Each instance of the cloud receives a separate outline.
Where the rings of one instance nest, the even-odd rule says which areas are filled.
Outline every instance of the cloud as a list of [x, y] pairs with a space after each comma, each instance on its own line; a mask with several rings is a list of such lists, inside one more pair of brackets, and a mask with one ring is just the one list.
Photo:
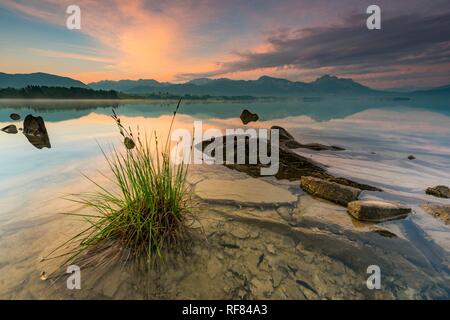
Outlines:
[[303, 69], [332, 68], [336, 73], [353, 74], [371, 72], [390, 72], [394, 70], [398, 72], [407, 67], [412, 68], [424, 65], [446, 64], [450, 63], [450, 12], [425, 16], [417, 14], [409, 14], [382, 20], [382, 30], [368, 30], [365, 25], [367, 15], [352, 15], [339, 25], [320, 28], [308, 28], [283, 30], [267, 38], [266, 45], [269, 49], [262, 52], [255, 51], [235, 52], [237, 58], [232, 61], [220, 63], [218, 68], [209, 72], [193, 74], [182, 74], [181, 77], [205, 77], [218, 76], [238, 72], [269, 68], [294, 68]]
[[69, 59], [85, 61], [105, 63], [106, 64], [110, 64], [114, 62], [114, 60], [110, 58], [99, 57], [94, 55], [90, 55], [73, 53], [59, 51], [34, 48], [30, 48], [31, 51], [38, 54], [43, 56], [52, 58]]
[[[264, 74], [283, 77], [293, 80], [310, 80], [325, 73], [352, 77], [369, 85], [379, 82], [385, 87], [399, 79], [416, 79], [429, 71], [425, 77], [429, 83], [446, 82], [450, 75], [449, 14], [442, 12], [448, 0], [434, 0], [433, 6], [421, 0], [410, 0], [406, 3], [387, 0], [376, 1], [382, 8], [382, 31], [367, 31], [365, 9], [372, 2], [368, 0], [344, 0], [332, 2], [324, 0], [237, 0], [221, 1], [199, 0], [77, 0], [76, 4], [82, 8], [82, 28], [80, 32], [88, 36], [86, 42], [76, 41], [89, 48], [70, 51], [71, 37], [76, 38], [77, 32], [68, 30], [66, 43], [51, 42], [32, 46], [41, 50], [38, 58], [30, 55], [26, 63], [36, 69], [52, 65], [52, 58], [58, 57], [60, 64], [48, 70], [57, 73], [74, 74], [82, 65], [84, 81], [126, 78], [155, 78], [162, 81], [185, 80], [200, 77], [224, 77], [252, 79]], [[66, 7], [75, 3], [71, 0], [2, 0], [0, 6], [21, 15], [50, 24], [60, 31], [65, 31]], [[21, 60], [8, 59], [9, 69], [21, 68], [23, 64]], [[78, 60], [76, 67], [73, 63], [74, 59]]]
[[[193, 71], [211, 68], [212, 64], [199, 61], [195, 55], [189, 55], [190, 41], [187, 28], [176, 18], [179, 10], [175, 3], [137, 0], [121, 1], [117, 0], [108, 1], [79, 0], [75, 3], [81, 7], [81, 31], [67, 31], [67, 44], [52, 43], [52, 50], [48, 49], [44, 42], [41, 48], [27, 48], [43, 57], [76, 60], [83, 62], [98, 62], [96, 69], [83, 80], [99, 80], [93, 77], [120, 78], [124, 77], [131, 78], [154, 77], [160, 80], [168, 80], [179, 70]], [[3, 0], [2, 5], [16, 12], [31, 18], [43, 21], [65, 31], [66, 7], [74, 1], [46, 0], [35, 1], [13, 0]], [[88, 36], [92, 39], [93, 51], [99, 54], [91, 54], [85, 50], [71, 53], [66, 48], [70, 44], [71, 36], [80, 32]], [[148, 5], [152, 3], [161, 4], [161, 8]]]

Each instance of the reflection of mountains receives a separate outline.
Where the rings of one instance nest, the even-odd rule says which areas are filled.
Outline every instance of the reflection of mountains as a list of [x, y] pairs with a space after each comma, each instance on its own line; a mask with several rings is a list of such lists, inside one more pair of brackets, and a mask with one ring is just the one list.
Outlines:
[[9, 117], [12, 112], [40, 114], [45, 116], [45, 120], [53, 122], [75, 119], [85, 116], [92, 112], [96, 112], [104, 114], [110, 114], [111, 108], [116, 108], [119, 106], [119, 102], [85, 100], [69, 101], [51, 101], [47, 100], [37, 101], [27, 101], [23, 100], [13, 101], [0, 101], [0, 122], [5, 122], [10, 121]]
[[[402, 107], [420, 108], [450, 116], [450, 108], [448, 100], [429, 97], [420, 97], [407, 101], [390, 99], [366, 98], [344, 98], [340, 97], [332, 98], [328, 97], [308, 100], [292, 99], [278, 99], [269, 101], [239, 102], [193, 102], [185, 101], [181, 108], [180, 113], [199, 118], [238, 118], [242, 110], [246, 108], [258, 114], [261, 120], [268, 120], [303, 115], [308, 116], [317, 121], [326, 121], [331, 119], [344, 118], [356, 113], [369, 109], [377, 108]], [[38, 113], [44, 116], [47, 121], [61, 121], [79, 118], [87, 115], [92, 112], [107, 115], [111, 115], [111, 108], [118, 108], [118, 113], [127, 116], [136, 116], [155, 117], [172, 114], [175, 102], [165, 101], [166, 102], [142, 101], [105, 102], [89, 101], [51, 102], [47, 101], [36, 104], [26, 101], [20, 103], [16, 102], [12, 103], [4, 102], [0, 104], [0, 122], [8, 121], [10, 113], [25, 108], [28, 113]]]

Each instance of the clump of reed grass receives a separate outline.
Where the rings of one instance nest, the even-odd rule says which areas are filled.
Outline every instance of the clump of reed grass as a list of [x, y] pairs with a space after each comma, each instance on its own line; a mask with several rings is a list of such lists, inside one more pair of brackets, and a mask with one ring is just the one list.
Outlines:
[[163, 258], [163, 248], [178, 243], [183, 237], [186, 230], [185, 223], [189, 208], [190, 199], [188, 186], [186, 180], [188, 165], [183, 163], [175, 165], [170, 162], [170, 150], [169, 138], [175, 117], [180, 105], [180, 99], [172, 118], [166, 143], [163, 147], [160, 146], [156, 134], [142, 137], [138, 128], [136, 136], [130, 128], [126, 128], [114, 111], [112, 117], [115, 122], [124, 141], [125, 148], [123, 152], [114, 147], [109, 155], [102, 150], [113, 178], [109, 180], [115, 185], [116, 192], [109, 186], [100, 184], [86, 176], [99, 190], [93, 193], [74, 194], [68, 199], [83, 205], [95, 214], [71, 213], [87, 220], [89, 224], [87, 228], [56, 249], [75, 243], [79, 244], [71, 251], [69, 260], [73, 260], [80, 255], [90, 249], [94, 251], [106, 243], [114, 243], [125, 249], [133, 255], [138, 256], [146, 255], [151, 259], [155, 257]]

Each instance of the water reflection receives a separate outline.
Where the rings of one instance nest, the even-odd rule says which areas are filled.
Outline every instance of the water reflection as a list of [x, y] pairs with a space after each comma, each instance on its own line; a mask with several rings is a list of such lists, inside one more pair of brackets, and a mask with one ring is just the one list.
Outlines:
[[[444, 115], [450, 116], [450, 111], [447, 100], [434, 98], [418, 98], [408, 101], [383, 100], [376, 98], [336, 98], [324, 97], [317, 100], [287, 99], [224, 102], [204, 101], [184, 101], [180, 112], [187, 115], [202, 119], [214, 118], [223, 119], [235, 118], [239, 116], [243, 109], [247, 108], [258, 114], [260, 120], [268, 120], [284, 118], [292, 116], [307, 116], [315, 121], [328, 121], [332, 119], [342, 119], [366, 110], [383, 108], [387, 109], [398, 106], [419, 109], [423, 109]], [[83, 117], [93, 112], [100, 114], [109, 115], [112, 107], [119, 113], [127, 116], [135, 116], [156, 117], [172, 114], [176, 101], [144, 101], [140, 100], [104, 101], [69, 101], [59, 100], [55, 101], [41, 100], [34, 101], [28, 100], [0, 100], [0, 122], [6, 122], [11, 112], [24, 111], [28, 113], [38, 113], [45, 116], [47, 121], [61, 121]]]

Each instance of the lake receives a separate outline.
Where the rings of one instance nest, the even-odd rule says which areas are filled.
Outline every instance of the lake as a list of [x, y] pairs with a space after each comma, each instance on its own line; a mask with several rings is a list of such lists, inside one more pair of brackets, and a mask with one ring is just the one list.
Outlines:
[[[435, 198], [423, 192], [427, 187], [450, 184], [450, 106], [447, 101], [428, 99], [401, 101], [377, 99], [347, 99], [329, 97], [310, 101], [291, 99], [273, 99], [239, 102], [183, 101], [175, 120], [175, 128], [192, 129], [194, 120], [203, 120], [203, 129], [245, 128], [238, 117], [245, 108], [259, 115], [260, 121], [250, 123], [247, 127], [266, 128], [276, 125], [283, 127], [302, 143], [315, 142], [343, 147], [344, 151], [319, 151], [296, 149], [298, 153], [326, 166], [330, 173], [381, 188], [384, 192], [362, 192], [363, 199], [381, 199], [399, 202], [414, 209], [408, 218], [376, 224], [358, 222], [347, 214], [345, 208], [313, 198], [302, 191], [298, 181], [278, 180], [272, 177], [254, 178], [220, 165], [190, 165], [189, 181], [194, 189], [195, 213], [208, 241], [200, 237], [192, 243], [193, 254], [184, 259], [176, 255], [162, 269], [141, 271], [138, 266], [116, 265], [82, 271], [82, 290], [72, 291], [65, 288], [65, 276], [62, 270], [55, 261], [40, 261], [54, 248], [78, 232], [84, 222], [76, 217], [58, 214], [80, 210], [77, 205], [63, 199], [67, 194], [95, 190], [83, 173], [107, 185], [109, 181], [99, 172], [106, 172], [107, 167], [100, 148], [108, 152], [112, 146], [121, 144], [117, 128], [110, 116], [113, 108], [125, 124], [148, 133], [156, 132], [159, 137], [166, 137], [176, 101], [0, 101], [0, 128], [14, 123], [19, 129], [26, 115], [43, 116], [52, 148], [37, 148], [22, 134], [0, 134], [0, 299], [75, 298], [218, 298], [262, 298], [287, 299], [350, 298], [421, 299], [450, 298], [450, 226], [426, 212], [422, 206], [427, 203], [450, 205], [450, 199]], [[382, 290], [369, 290], [365, 284], [369, 265], [380, 265], [382, 277]], [[22, 120], [10, 120], [10, 113], [18, 113]], [[43, 271], [50, 276], [44, 281], [40, 276]], [[288, 204], [277, 204], [282, 197]]]

